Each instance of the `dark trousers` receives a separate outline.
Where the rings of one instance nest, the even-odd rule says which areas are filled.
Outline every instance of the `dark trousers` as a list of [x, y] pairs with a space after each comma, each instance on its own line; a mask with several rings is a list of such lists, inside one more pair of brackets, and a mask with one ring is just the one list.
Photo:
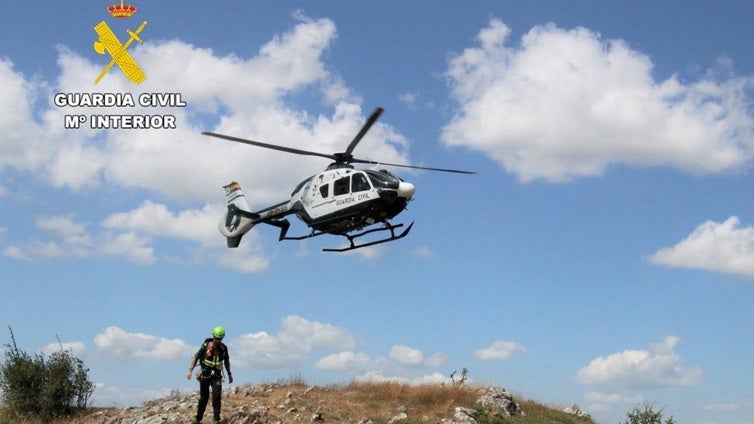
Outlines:
[[200, 397], [197, 409], [196, 421], [201, 422], [207, 405], [209, 400], [210, 393], [210, 386], [212, 389], [212, 395], [213, 417], [215, 421], [220, 421], [222, 385], [222, 378], [218, 376], [209, 376], [201, 379], [200, 382]]

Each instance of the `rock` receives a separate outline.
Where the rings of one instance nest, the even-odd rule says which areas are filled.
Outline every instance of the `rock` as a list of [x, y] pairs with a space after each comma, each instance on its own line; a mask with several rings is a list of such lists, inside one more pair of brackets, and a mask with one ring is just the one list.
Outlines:
[[158, 414], [147, 417], [141, 418], [136, 421], [140, 424], [160, 424], [181, 423], [186, 419], [181, 414], [175, 413], [170, 413], [168, 414]]
[[408, 415], [404, 412], [400, 412], [389, 420], [387, 424], [394, 424], [401, 421], [406, 420], [408, 419]]
[[318, 408], [312, 416], [310, 420], [310, 422], [320, 422], [324, 421], [323, 414], [321, 408]]
[[513, 398], [504, 388], [498, 387], [490, 387], [476, 402], [476, 404], [493, 412], [501, 414], [504, 416], [509, 416], [526, 415], [520, 407], [513, 399]]
[[293, 397], [295, 392], [289, 391], [286, 395], [285, 399], [282, 403], [277, 406], [278, 409], [287, 409], [291, 408], [294, 401]]
[[442, 419], [440, 424], [479, 424], [479, 415], [477, 411], [472, 409], [461, 407], [456, 407], [454, 413], [453, 419]]
[[572, 414], [578, 417], [585, 417], [590, 418], [589, 414], [586, 413], [581, 410], [577, 404], [575, 404], [570, 407], [567, 407], [562, 411], [566, 413]]

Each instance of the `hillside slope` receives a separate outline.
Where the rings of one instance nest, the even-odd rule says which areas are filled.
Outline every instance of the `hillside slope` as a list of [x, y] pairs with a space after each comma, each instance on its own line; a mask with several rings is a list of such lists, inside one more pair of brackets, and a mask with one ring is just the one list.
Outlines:
[[[309, 386], [303, 383], [267, 384], [227, 387], [223, 394], [223, 424], [348, 423], [372, 424], [461, 423], [467, 424], [524, 423], [594, 424], [589, 417], [564, 412], [532, 401], [515, 399], [501, 388], [484, 388], [465, 386], [411, 385], [389, 382], [385, 383], [356, 383], [328, 386]], [[195, 414], [199, 390], [188, 393], [173, 393], [168, 397], [147, 402], [142, 406], [123, 409], [101, 408], [83, 411], [74, 417], [56, 420], [53, 424], [157, 424], [190, 423]], [[203, 423], [212, 423], [212, 408], [209, 404]]]

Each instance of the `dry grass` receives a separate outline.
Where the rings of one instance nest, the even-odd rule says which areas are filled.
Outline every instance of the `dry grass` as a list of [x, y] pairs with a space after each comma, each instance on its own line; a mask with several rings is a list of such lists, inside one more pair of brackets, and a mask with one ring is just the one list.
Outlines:
[[[261, 403], [270, 407], [270, 414], [284, 422], [293, 414], [298, 414], [307, 419], [318, 409], [322, 411], [325, 422], [358, 422], [366, 417], [377, 423], [385, 423], [404, 410], [413, 421], [434, 422], [452, 416], [456, 406], [472, 406], [479, 396], [477, 388], [433, 385], [411, 385], [393, 382], [354, 382], [343, 385], [311, 386], [302, 381], [273, 384], [265, 393], [255, 393], [254, 397], [259, 400], [264, 399]], [[223, 404], [232, 407], [240, 407], [240, 403], [248, 400], [230, 398]]]
[[[260, 421], [266, 423], [309, 423], [313, 414], [320, 410], [324, 423], [357, 423], [364, 419], [368, 419], [377, 424], [384, 424], [404, 410], [409, 417], [405, 424], [429, 423], [436, 424], [443, 418], [451, 418], [457, 406], [473, 408], [481, 392], [479, 387], [445, 385], [412, 385], [394, 382], [353, 382], [345, 384], [322, 386], [310, 386], [300, 377], [272, 384], [239, 387], [235, 390], [227, 390], [228, 395], [223, 401], [223, 415], [227, 418], [240, 411], [265, 410]], [[578, 418], [534, 401], [521, 399], [513, 396], [526, 413], [525, 417], [499, 417], [485, 413], [480, 420], [482, 424], [522, 423], [527, 424], [593, 424], [591, 420]], [[95, 424], [104, 422], [102, 416], [98, 417], [90, 409], [71, 418], [54, 420], [52, 424]], [[196, 393], [171, 396], [180, 398], [187, 405], [178, 411], [187, 423], [195, 412]], [[171, 398], [147, 402], [142, 409], [160, 410], [163, 403]], [[39, 421], [4, 421], [0, 414], [0, 424], [18, 423], [39, 424]], [[105, 410], [107, 416], [118, 416], [121, 410]]]
[[362, 417], [368, 417], [376, 421], [387, 421], [398, 413], [401, 407], [405, 407], [406, 413], [415, 419], [427, 422], [434, 422], [442, 418], [452, 416], [456, 406], [472, 406], [478, 397], [478, 390], [470, 387], [443, 386], [437, 385], [410, 385], [393, 382], [381, 382], [379, 383], [351, 383], [340, 390], [338, 396], [344, 400], [352, 410], [357, 410]]

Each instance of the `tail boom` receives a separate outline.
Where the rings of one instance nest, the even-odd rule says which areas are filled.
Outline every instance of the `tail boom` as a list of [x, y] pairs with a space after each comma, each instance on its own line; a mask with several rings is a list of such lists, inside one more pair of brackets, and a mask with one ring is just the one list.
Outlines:
[[239, 183], [232, 182], [224, 187], [226, 192], [227, 208], [225, 213], [218, 224], [218, 229], [221, 234], [226, 237], [228, 246], [233, 248], [238, 246], [243, 235], [249, 231], [255, 224], [254, 220], [256, 215], [249, 211], [250, 209]]
[[232, 182], [224, 187], [226, 192], [227, 208], [218, 225], [218, 230], [227, 240], [228, 247], [233, 248], [238, 247], [242, 237], [256, 225], [261, 222], [281, 228], [280, 240], [284, 238], [289, 225], [288, 221], [280, 218], [293, 212], [292, 211], [287, 201], [257, 212], [251, 212], [239, 183]]

